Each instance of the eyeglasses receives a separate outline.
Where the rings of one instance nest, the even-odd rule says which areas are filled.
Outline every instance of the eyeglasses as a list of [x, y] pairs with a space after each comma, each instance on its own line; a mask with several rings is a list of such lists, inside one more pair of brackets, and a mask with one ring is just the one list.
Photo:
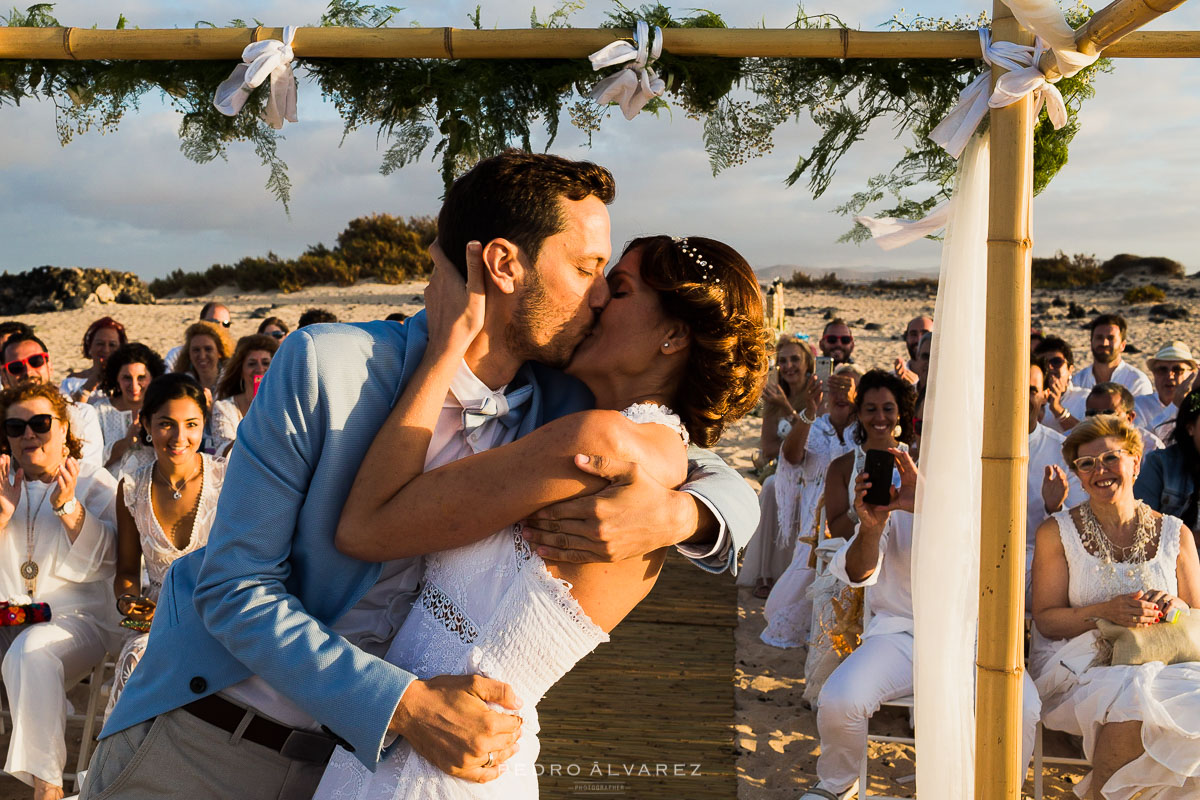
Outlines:
[[1065, 358], [1057, 355], [1056, 357], [1048, 358], [1044, 360], [1046, 366], [1053, 369], [1061, 369], [1067, 362]]
[[847, 345], [853, 342], [853, 336], [849, 335], [842, 336], [828, 335], [824, 337], [824, 341], [829, 345], [842, 344]]
[[1095, 456], [1085, 456], [1077, 458], [1072, 462], [1076, 470], [1081, 473], [1091, 473], [1099, 465], [1109, 470], [1114, 470], [1120, 465], [1122, 455], [1129, 455], [1125, 449], [1114, 449]]
[[1089, 418], [1097, 416], [1102, 416], [1107, 415], [1118, 416], [1121, 412], [1116, 409], [1090, 409], [1085, 411], [1085, 417]]
[[45, 365], [50, 358], [46, 352], [32, 354], [25, 358], [7, 362], [3, 365], [5, 370], [13, 377], [20, 377], [26, 374], [29, 369], [38, 369]]
[[5, 419], [5, 431], [7, 436], [11, 438], [18, 438], [23, 436], [27, 427], [37, 434], [42, 435], [49, 432], [56, 417], [50, 414], [39, 414], [26, 419], [13, 417]]
[[286, 336], [284, 332], [280, 330], [275, 330], [268, 332], [268, 335], [278, 340], [280, 340]]
[[207, 321], [211, 323], [220, 325], [228, 329], [231, 325], [231, 321], [221, 321], [214, 319], [206, 319], [201, 321]]

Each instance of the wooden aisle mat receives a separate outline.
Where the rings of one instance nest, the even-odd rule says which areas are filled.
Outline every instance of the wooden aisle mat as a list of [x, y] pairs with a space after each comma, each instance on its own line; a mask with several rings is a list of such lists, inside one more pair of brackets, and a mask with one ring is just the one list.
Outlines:
[[659, 798], [735, 798], [737, 793], [733, 730], [734, 629], [737, 622], [737, 595], [732, 576], [707, 574], [672, 552], [653, 591], [613, 633], [611, 642], [600, 646], [549, 692], [539, 705], [541, 751], [539, 761], [541, 797], [551, 800], [573, 800], [580, 797]]

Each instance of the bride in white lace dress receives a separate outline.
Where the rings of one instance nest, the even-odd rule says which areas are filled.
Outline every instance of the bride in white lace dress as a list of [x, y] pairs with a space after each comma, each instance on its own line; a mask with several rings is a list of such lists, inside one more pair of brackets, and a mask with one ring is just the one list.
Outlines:
[[1129, 628], [1163, 624], [1164, 613], [1200, 604], [1200, 562], [1192, 533], [1177, 518], [1156, 513], [1134, 498], [1132, 488], [1142, 458], [1141, 438], [1130, 425], [1114, 416], [1097, 416], [1075, 427], [1063, 445], [1064, 457], [1077, 473], [1090, 501], [1055, 515], [1038, 528], [1033, 573], [1033, 612], [1036, 628], [1030, 668], [1043, 701], [1043, 724], [1083, 737], [1084, 752], [1094, 771], [1076, 786], [1078, 796], [1116, 800], [1181, 800], [1200, 796], [1200, 662], [1110, 666], [1095, 623], [1098, 618]]
[[[497, 532], [479, 542], [427, 556], [423, 591], [392, 643], [386, 658], [424, 679], [441, 674], [479, 674], [508, 683], [522, 701], [520, 737], [499, 778], [483, 785], [443, 774], [405, 741], [397, 742], [373, 774], [348, 752], [336, 750], [317, 792], [316, 798], [536, 798], [537, 702], [550, 687], [607, 635], [652, 588], [662, 564], [664, 551], [608, 564], [547, 563], [526, 545], [518, 522], [547, 504], [597, 492], [609, 484], [576, 468], [574, 454], [593, 453], [634, 462], [665, 486], [682, 484], [687, 472], [686, 442], [712, 445], [726, 423], [754, 407], [765, 379], [768, 346], [757, 282], [748, 264], [733, 250], [713, 240], [657, 237], [633, 241], [607, 278], [612, 299], [566, 369], [585, 383], [596, 399], [596, 409], [558, 419], [509, 444], [474, 454], [424, 473], [426, 452], [447, 391], [483, 321], [484, 282], [478, 247], [469, 248], [469, 292], [439, 264], [427, 300], [431, 341], [420, 366], [375, 440], [355, 480], [338, 531], [338, 547], [357, 557], [383, 560], [421, 552], [413, 542], [438, 535], [450, 544], [469, 533]], [[495, 488], [489, 504], [470, 502], [480, 484]], [[495, 754], [498, 764], [513, 750]]]

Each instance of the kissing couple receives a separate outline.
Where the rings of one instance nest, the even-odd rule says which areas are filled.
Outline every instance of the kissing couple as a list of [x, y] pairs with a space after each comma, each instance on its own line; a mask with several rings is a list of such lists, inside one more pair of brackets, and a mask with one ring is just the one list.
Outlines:
[[482, 161], [452, 185], [442, 206], [426, 311], [404, 321], [306, 327], [284, 341], [239, 432], [207, 547], [175, 561], [167, 575], [146, 651], [102, 731], [80, 798], [369, 798], [536, 797], [537, 700], [648, 594], [672, 545], [707, 572], [729, 570], [757, 525], [757, 500], [748, 485], [709, 450], [726, 424], [754, 407], [765, 381], [769, 354], [758, 282], [745, 259], [719, 241], [658, 236], [634, 240], [608, 275], [613, 176], [595, 164], [510, 151]]

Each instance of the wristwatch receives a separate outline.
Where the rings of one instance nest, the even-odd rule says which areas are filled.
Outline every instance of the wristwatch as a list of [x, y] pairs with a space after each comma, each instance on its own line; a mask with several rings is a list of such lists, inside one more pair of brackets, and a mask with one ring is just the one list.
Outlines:
[[73, 497], [61, 506], [53, 509], [54, 514], [59, 517], [64, 517], [73, 514], [76, 510], [78, 506], [77, 500]]

